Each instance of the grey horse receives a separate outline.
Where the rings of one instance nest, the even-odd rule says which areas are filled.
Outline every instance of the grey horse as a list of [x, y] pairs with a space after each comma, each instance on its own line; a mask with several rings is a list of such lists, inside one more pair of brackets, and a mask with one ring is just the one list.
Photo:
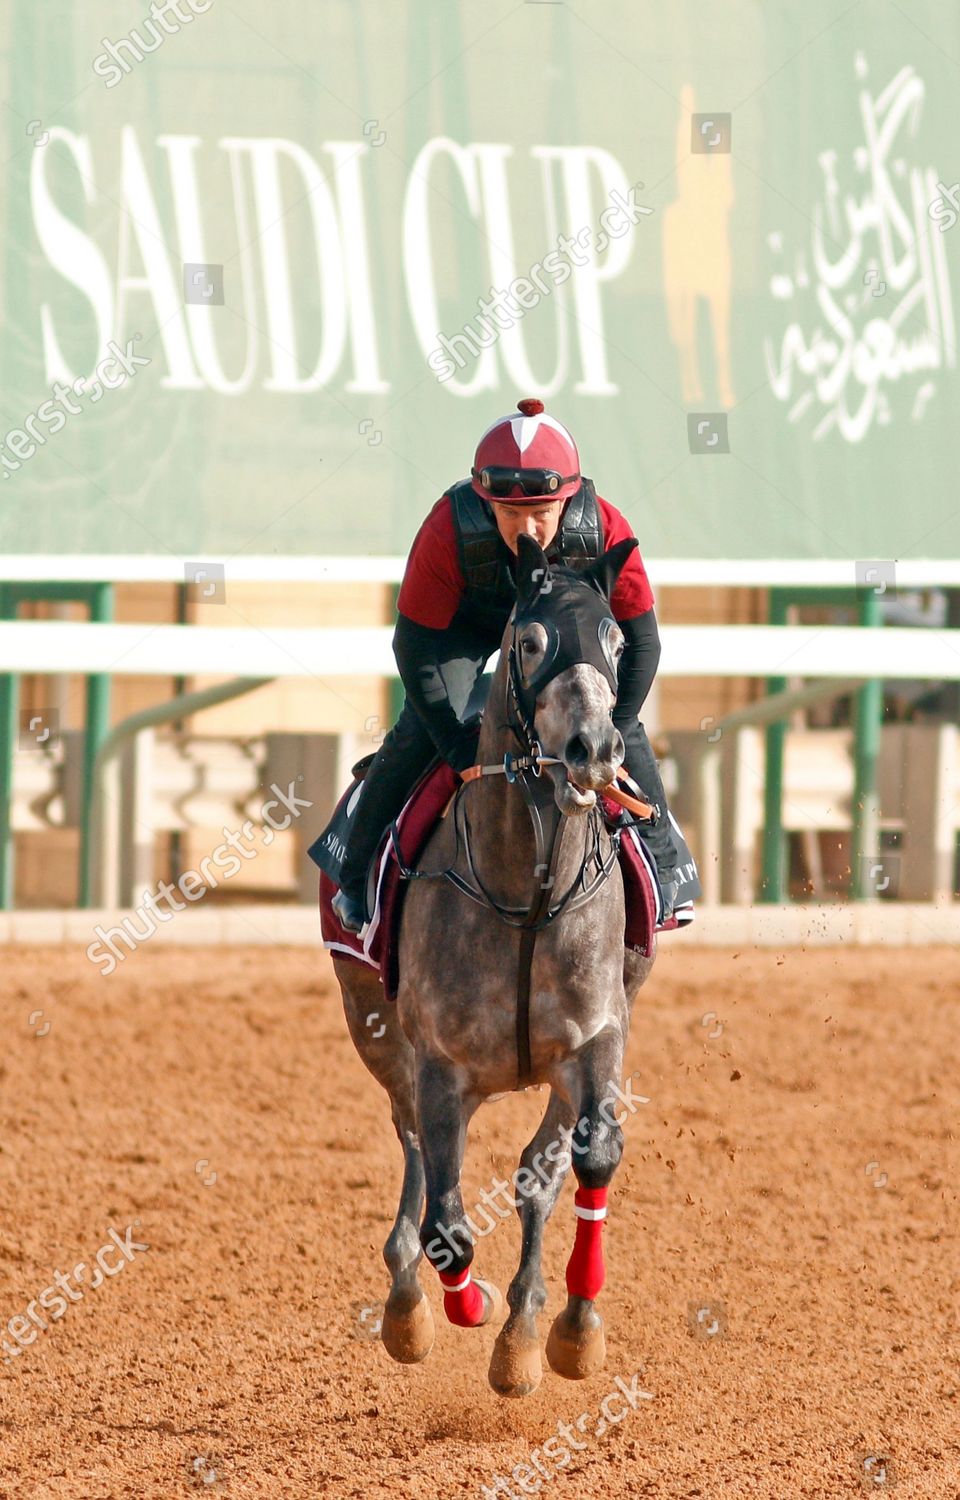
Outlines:
[[[508, 1290], [509, 1315], [497, 1337], [489, 1372], [490, 1385], [504, 1397], [530, 1394], [542, 1377], [537, 1321], [547, 1295], [540, 1267], [543, 1232], [572, 1161], [578, 1183], [576, 1240], [567, 1271], [568, 1303], [554, 1320], [547, 1342], [547, 1360], [557, 1373], [573, 1380], [594, 1374], [605, 1361], [603, 1322], [593, 1303], [603, 1279], [601, 1236], [608, 1186], [623, 1154], [622, 1116], [615, 1112], [632, 1004], [655, 961], [624, 946], [624, 890], [614, 842], [600, 815], [596, 793], [613, 782], [625, 750], [611, 717], [622, 638], [609, 610], [609, 595], [634, 542], [621, 543], [578, 571], [551, 566], [535, 540], [519, 537], [516, 604], [505, 632], [481, 727], [477, 760], [485, 772], [464, 783], [430, 839], [407, 889], [400, 923], [398, 1004], [384, 1007], [379, 977], [368, 967], [334, 957], [350, 1034], [367, 1068], [387, 1091], [405, 1160], [398, 1214], [383, 1251], [392, 1282], [382, 1324], [382, 1341], [392, 1358], [409, 1364], [426, 1358], [434, 1339], [433, 1317], [417, 1275], [424, 1254], [440, 1274], [447, 1317], [463, 1326], [481, 1326], [503, 1315], [497, 1288], [472, 1278], [473, 1240], [463, 1210], [460, 1177], [469, 1121], [481, 1103], [497, 1094], [545, 1083], [551, 1092], [540, 1126], [522, 1154], [515, 1179], [523, 1242], [519, 1268]], [[378, 1011], [376, 1033], [366, 1022]]]

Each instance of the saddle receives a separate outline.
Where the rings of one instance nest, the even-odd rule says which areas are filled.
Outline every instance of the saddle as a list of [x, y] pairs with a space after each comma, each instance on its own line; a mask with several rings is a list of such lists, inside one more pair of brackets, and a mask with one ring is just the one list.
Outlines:
[[[444, 761], [436, 760], [417, 784], [393, 827], [384, 836], [371, 866], [368, 890], [368, 909], [374, 914], [361, 935], [343, 929], [330, 905], [337, 892], [338, 851], [345, 843], [343, 829], [370, 758], [354, 767], [355, 778], [338, 804], [325, 832], [308, 853], [320, 867], [320, 923], [325, 948], [378, 970], [386, 998], [395, 1001], [399, 982], [399, 929], [403, 902], [409, 882], [402, 877], [401, 865], [408, 870], [415, 867], [433, 830], [460, 784], [460, 778]], [[661, 922], [662, 902], [654, 861], [643, 840], [620, 805], [605, 797], [600, 798], [607, 827], [620, 829], [619, 859], [625, 894], [625, 947], [646, 957], [652, 953], [655, 933], [677, 929], [693, 919], [692, 902], [678, 906], [669, 922]]]

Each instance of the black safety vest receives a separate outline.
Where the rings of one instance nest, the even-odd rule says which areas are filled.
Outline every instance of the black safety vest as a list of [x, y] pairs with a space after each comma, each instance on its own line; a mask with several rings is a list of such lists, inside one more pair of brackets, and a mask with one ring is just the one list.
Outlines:
[[[490, 504], [478, 496], [467, 478], [446, 492], [450, 499], [461, 569], [466, 585], [458, 614], [501, 634], [516, 598], [516, 584], [510, 565], [512, 555], [499, 534]], [[547, 558], [573, 568], [581, 568], [604, 552], [602, 521], [592, 481], [584, 477], [580, 487], [566, 503], [558, 533], [547, 549]]]

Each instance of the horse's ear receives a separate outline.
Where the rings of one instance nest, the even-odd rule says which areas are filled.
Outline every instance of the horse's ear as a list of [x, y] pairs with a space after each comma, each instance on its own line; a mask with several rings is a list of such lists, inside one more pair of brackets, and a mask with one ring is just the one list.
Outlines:
[[543, 586], [549, 574], [549, 562], [544, 552], [534, 538], [521, 533], [517, 540], [518, 545], [516, 574], [518, 608], [522, 610], [530, 605], [538, 594], [544, 591]]
[[581, 570], [579, 576], [589, 581], [609, 600], [612, 595], [618, 578], [630, 555], [639, 544], [637, 538], [631, 537], [617, 543], [585, 568]]

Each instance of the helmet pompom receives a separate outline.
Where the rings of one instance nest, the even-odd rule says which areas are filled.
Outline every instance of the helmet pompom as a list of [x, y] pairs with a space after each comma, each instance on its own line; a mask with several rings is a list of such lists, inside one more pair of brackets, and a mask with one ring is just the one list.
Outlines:
[[530, 417], [538, 415], [544, 411], [544, 403], [540, 400], [536, 398], [526, 398], [518, 401], [517, 406], [518, 410], [525, 416]]

